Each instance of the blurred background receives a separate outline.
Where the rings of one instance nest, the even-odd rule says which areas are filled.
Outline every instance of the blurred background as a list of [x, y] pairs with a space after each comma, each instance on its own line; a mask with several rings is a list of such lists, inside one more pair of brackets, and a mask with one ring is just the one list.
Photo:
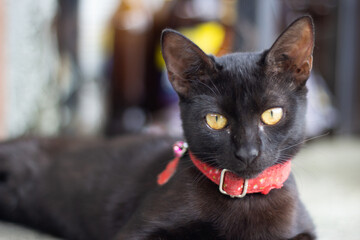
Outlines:
[[[359, 173], [360, 167], [360, 44], [360, 2], [356, 0], [97, 0], [1, 0], [0, 5], [0, 140], [30, 135], [45, 136], [97, 136], [114, 137], [122, 134], [143, 132], [156, 133], [165, 133], [181, 137], [181, 127], [177, 105], [177, 96], [168, 83], [159, 43], [161, 29], [172, 28], [180, 31], [200, 46], [206, 53], [218, 56], [235, 51], [259, 51], [269, 48], [284, 28], [298, 17], [306, 14], [314, 17], [316, 36], [313, 71], [308, 83], [309, 101], [307, 116], [307, 134], [309, 141], [294, 163], [294, 174], [298, 179], [301, 195], [314, 218], [321, 239], [360, 239], [360, 189], [357, 185], [360, 181]], [[7, 225], [0, 228], [0, 238], [15, 237], [19, 229]]]
[[52, 136], [57, 135], [102, 135], [109, 136], [142, 131], [164, 131], [180, 135], [178, 116], [176, 108], [177, 97], [167, 81], [159, 43], [161, 30], [167, 27], [180, 31], [198, 44], [207, 53], [219, 56], [234, 51], [259, 51], [269, 48], [283, 29], [297, 17], [308, 14], [314, 18], [316, 29], [316, 42], [314, 56], [314, 70], [309, 83], [308, 136], [316, 136], [325, 132], [344, 135], [356, 135], [360, 133], [360, 99], [359, 68], [360, 62], [358, 1], [354, 0], [282, 0], [114, 0], [21, 0], [3, 0], [0, 4], [0, 34], [1, 38], [0, 65], [0, 134], [2, 138], [11, 138], [26, 135]]

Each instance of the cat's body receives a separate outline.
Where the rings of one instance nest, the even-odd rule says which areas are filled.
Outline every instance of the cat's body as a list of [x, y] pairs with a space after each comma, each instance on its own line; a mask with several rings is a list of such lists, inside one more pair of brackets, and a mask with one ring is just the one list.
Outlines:
[[130, 136], [112, 140], [86, 141], [79, 139], [29, 139], [19, 140], [3, 143], [0, 147], [0, 173], [4, 176], [0, 185], [0, 215], [2, 219], [18, 222], [70, 239], [109, 239], [119, 230], [122, 223], [126, 221], [143, 196], [156, 187], [156, 176], [164, 167], [169, 159], [173, 157], [171, 146], [174, 140], [166, 137]]
[[[218, 186], [205, 177], [192, 163], [188, 152], [183, 156], [173, 177], [162, 187], [156, 184], [157, 177], [172, 157], [171, 146], [174, 139], [152, 136], [131, 136], [116, 140], [84, 143], [73, 141], [60, 142], [45, 140], [28, 140], [5, 143], [0, 147], [0, 217], [52, 232], [69, 239], [244, 239], [248, 240], [297, 239], [315, 239], [313, 224], [298, 197], [295, 182], [291, 174], [281, 189], [275, 189], [266, 195], [259, 193], [248, 194], [240, 199], [230, 197], [219, 192]], [[168, 30], [163, 33], [162, 40], [163, 53], [172, 85], [179, 95], [181, 115], [185, 137], [189, 145], [189, 150], [200, 160], [220, 169], [225, 168], [246, 179], [253, 178], [269, 167], [286, 162], [296, 154], [304, 137], [304, 118], [306, 106], [306, 89], [305, 84], [310, 72], [312, 63], [313, 33], [311, 18], [305, 17], [296, 21], [280, 36], [271, 49], [262, 53], [239, 53], [217, 58], [207, 56], [195, 45], [178, 33]], [[217, 121], [214, 126], [210, 119]]]
[[[297, 199], [296, 187], [292, 175], [281, 190], [273, 191], [268, 195], [254, 194], [242, 199], [233, 199], [220, 193], [213, 183], [201, 177], [187, 155], [182, 159], [176, 173], [168, 183], [161, 187], [157, 186], [156, 177], [165, 167], [168, 160], [173, 157], [171, 146], [173, 139], [164, 137], [143, 136], [126, 137], [110, 141], [88, 142], [82, 144], [75, 140], [66, 139], [66, 147], [58, 140], [31, 139], [1, 144], [0, 151], [7, 156], [1, 158], [1, 173], [15, 168], [19, 171], [11, 173], [6, 182], [7, 186], [0, 186], [0, 212], [2, 219], [17, 222], [69, 239], [111, 239], [119, 232], [124, 231], [123, 225], [131, 227], [131, 220], [141, 225], [134, 231], [134, 236], [119, 237], [119, 239], [142, 239], [143, 232], [157, 239], [288, 239], [302, 232], [312, 232], [313, 227], [309, 218], [304, 212], [301, 202]], [[152, 152], [152, 157], [147, 156], [147, 152]]]

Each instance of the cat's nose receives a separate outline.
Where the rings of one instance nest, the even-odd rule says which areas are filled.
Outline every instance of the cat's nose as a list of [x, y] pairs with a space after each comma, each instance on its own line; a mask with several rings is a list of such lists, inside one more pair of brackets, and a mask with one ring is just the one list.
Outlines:
[[235, 154], [237, 158], [246, 163], [251, 164], [253, 160], [257, 158], [259, 154], [259, 149], [254, 146], [250, 146], [246, 147], [241, 147], [237, 150]]

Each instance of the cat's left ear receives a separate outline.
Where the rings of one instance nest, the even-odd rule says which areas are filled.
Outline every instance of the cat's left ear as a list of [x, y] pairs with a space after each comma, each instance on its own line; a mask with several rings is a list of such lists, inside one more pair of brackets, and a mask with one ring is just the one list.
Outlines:
[[196, 87], [192, 86], [198, 82], [205, 82], [210, 78], [211, 74], [215, 68], [215, 62], [207, 55], [195, 44], [187, 38], [178, 32], [168, 29], [167, 29], [162, 32], [161, 40], [162, 54], [165, 61], [169, 79], [174, 89], [180, 96], [187, 97]]
[[314, 30], [313, 21], [310, 16], [304, 16], [294, 21], [280, 36], [275, 42], [266, 55], [266, 60], [267, 70], [275, 74], [289, 71], [294, 78], [297, 85], [301, 86], [305, 85], [307, 79], [309, 78], [312, 67], [314, 42]]

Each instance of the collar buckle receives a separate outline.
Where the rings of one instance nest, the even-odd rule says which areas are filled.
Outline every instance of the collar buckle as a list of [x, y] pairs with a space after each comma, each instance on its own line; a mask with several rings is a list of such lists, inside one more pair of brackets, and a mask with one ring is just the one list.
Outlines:
[[219, 187], [219, 190], [222, 194], [227, 195], [233, 198], [241, 198], [245, 197], [247, 193], [248, 183], [248, 179], [244, 179], [243, 188], [243, 190], [241, 194], [239, 195], [233, 195], [229, 194], [223, 189], [225, 174], [226, 172], [230, 172], [231, 171], [227, 169], [223, 169], [221, 172]]

